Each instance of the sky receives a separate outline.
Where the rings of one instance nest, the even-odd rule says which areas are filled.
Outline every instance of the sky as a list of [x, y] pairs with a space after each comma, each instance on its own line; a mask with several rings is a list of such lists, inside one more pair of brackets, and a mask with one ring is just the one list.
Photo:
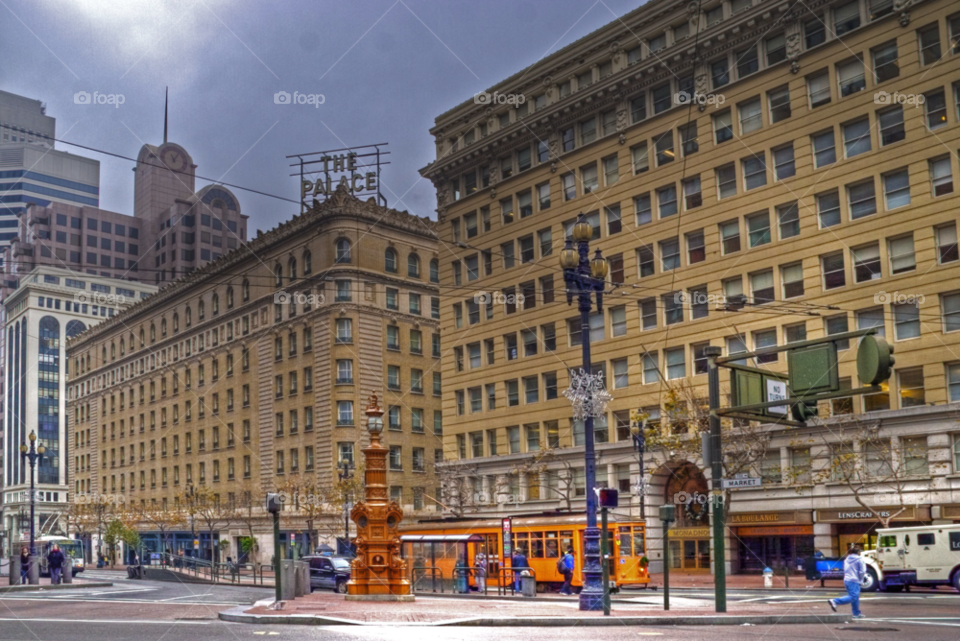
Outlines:
[[[391, 163], [382, 170], [382, 191], [391, 207], [435, 219], [435, 188], [417, 172], [435, 157], [434, 139], [428, 132], [436, 116], [553, 52], [639, 6], [639, 0], [352, 0], [0, 0], [0, 89], [43, 101], [56, 121], [59, 139], [135, 158], [144, 143], [162, 143], [164, 88], [169, 87], [169, 140], [184, 146], [192, 156], [199, 175], [295, 200], [299, 199], [299, 177], [290, 177], [287, 155], [388, 141]], [[101, 160], [101, 209], [133, 214], [133, 163], [57, 143], [56, 148]], [[298, 204], [236, 190], [243, 212], [251, 217], [249, 237], [300, 213]], [[275, 104], [276, 92], [307, 94], [315, 104]], [[76, 104], [77, 92], [98, 93], [103, 104]], [[210, 181], [197, 179], [197, 189]]]

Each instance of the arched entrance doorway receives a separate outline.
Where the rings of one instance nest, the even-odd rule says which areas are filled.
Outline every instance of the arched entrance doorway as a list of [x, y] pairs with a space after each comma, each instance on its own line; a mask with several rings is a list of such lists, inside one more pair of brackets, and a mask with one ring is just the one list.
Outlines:
[[682, 462], [672, 469], [666, 481], [664, 503], [674, 503], [677, 508], [677, 520], [670, 532], [668, 557], [671, 569], [695, 572], [710, 572], [710, 538], [708, 500], [709, 494], [707, 480], [698, 466], [689, 462]]

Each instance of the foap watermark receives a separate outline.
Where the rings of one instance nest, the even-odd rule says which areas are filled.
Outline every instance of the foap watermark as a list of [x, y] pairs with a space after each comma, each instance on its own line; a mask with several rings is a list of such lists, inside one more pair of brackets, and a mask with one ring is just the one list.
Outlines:
[[74, 294], [74, 302], [80, 304], [88, 304], [104, 306], [118, 307], [127, 303], [127, 298], [121, 294], [105, 293], [93, 291], [82, 291]]
[[[674, 494], [673, 501], [675, 505], [706, 505], [711, 502], [711, 495], [707, 493], [703, 493], [697, 492], [689, 493], [684, 490]], [[720, 504], [724, 503], [724, 498], [723, 494], [717, 494], [715, 500]]]
[[892, 293], [888, 293], [882, 290], [874, 294], [874, 300], [875, 304], [912, 304], [916, 305], [925, 303], [925, 296], [922, 294], [907, 294], [896, 291]]
[[325, 298], [322, 293], [312, 294], [314, 293], [292, 292], [280, 291], [274, 293], [274, 303], [281, 305], [294, 303], [307, 308], [315, 308], [320, 306], [325, 302]]
[[726, 305], [727, 301], [725, 294], [712, 294], [702, 291], [679, 291], [674, 293], [674, 302], [683, 305], [709, 305], [713, 304], [720, 305]]
[[73, 500], [75, 504], [108, 505], [123, 505], [126, 501], [126, 497], [122, 494], [102, 494], [94, 492], [95, 493], [74, 493]]
[[291, 104], [298, 105], [311, 105], [318, 109], [320, 105], [326, 103], [324, 94], [307, 94], [294, 91], [292, 94], [285, 91], [279, 91], [274, 94], [274, 103], [278, 105], [287, 105]]
[[523, 294], [505, 294], [499, 291], [489, 292], [482, 291], [474, 293], [474, 302], [478, 305], [496, 304], [509, 305], [523, 305], [525, 298]]
[[725, 96], [722, 94], [712, 94], [714, 93], [705, 94], [697, 92], [691, 93], [684, 91], [680, 91], [674, 94], [674, 103], [677, 105], [684, 105], [695, 104], [699, 106], [722, 106], [725, 102]]
[[491, 93], [483, 91], [474, 95], [474, 102], [479, 105], [512, 105], [516, 106], [522, 104], [527, 100], [524, 94], [508, 94], [497, 91]]
[[74, 103], [80, 105], [111, 105], [116, 108], [125, 103], [125, 96], [122, 94], [106, 94], [95, 91], [92, 94], [86, 91], [79, 91], [74, 94]]
[[874, 96], [874, 103], [880, 105], [911, 105], [917, 108], [926, 103], [924, 94], [917, 94], [903, 93], [896, 91], [891, 94], [885, 91], [877, 91]]

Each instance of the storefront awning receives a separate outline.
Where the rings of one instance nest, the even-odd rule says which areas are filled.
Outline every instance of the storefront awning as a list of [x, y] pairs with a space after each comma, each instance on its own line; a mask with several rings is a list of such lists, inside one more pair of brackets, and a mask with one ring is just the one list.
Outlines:
[[484, 536], [477, 534], [462, 534], [458, 535], [401, 535], [402, 542], [480, 542], [484, 540]]

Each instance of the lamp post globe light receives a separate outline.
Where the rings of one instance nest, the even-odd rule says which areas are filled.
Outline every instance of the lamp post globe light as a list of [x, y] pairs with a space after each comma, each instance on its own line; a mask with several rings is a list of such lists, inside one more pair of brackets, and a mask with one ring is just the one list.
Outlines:
[[604, 587], [602, 583], [602, 571], [600, 541], [600, 530], [597, 525], [596, 464], [594, 441], [594, 419], [598, 403], [603, 404], [599, 396], [610, 398], [602, 389], [602, 380], [593, 381], [590, 377], [592, 372], [590, 345], [590, 316], [595, 296], [597, 313], [602, 312], [602, 301], [609, 267], [598, 248], [593, 259], [589, 258], [589, 243], [593, 235], [593, 228], [580, 214], [559, 256], [569, 305], [576, 296], [580, 317], [583, 370], [581, 374], [581, 384], [575, 389], [572, 381], [569, 395], [575, 406], [575, 414], [579, 414], [583, 408], [585, 456], [586, 514], [587, 521], [584, 537], [583, 587], [579, 596], [579, 609], [594, 611], [603, 610]]
[[34, 556], [36, 552], [35, 547], [35, 504], [36, 500], [35, 481], [35, 473], [37, 465], [42, 458], [45, 452], [45, 447], [42, 445], [36, 445], [37, 437], [34, 431], [30, 431], [29, 438], [30, 444], [22, 443], [20, 447], [21, 456], [22, 460], [29, 460], [30, 470], [30, 544], [29, 548], [30, 556]]

